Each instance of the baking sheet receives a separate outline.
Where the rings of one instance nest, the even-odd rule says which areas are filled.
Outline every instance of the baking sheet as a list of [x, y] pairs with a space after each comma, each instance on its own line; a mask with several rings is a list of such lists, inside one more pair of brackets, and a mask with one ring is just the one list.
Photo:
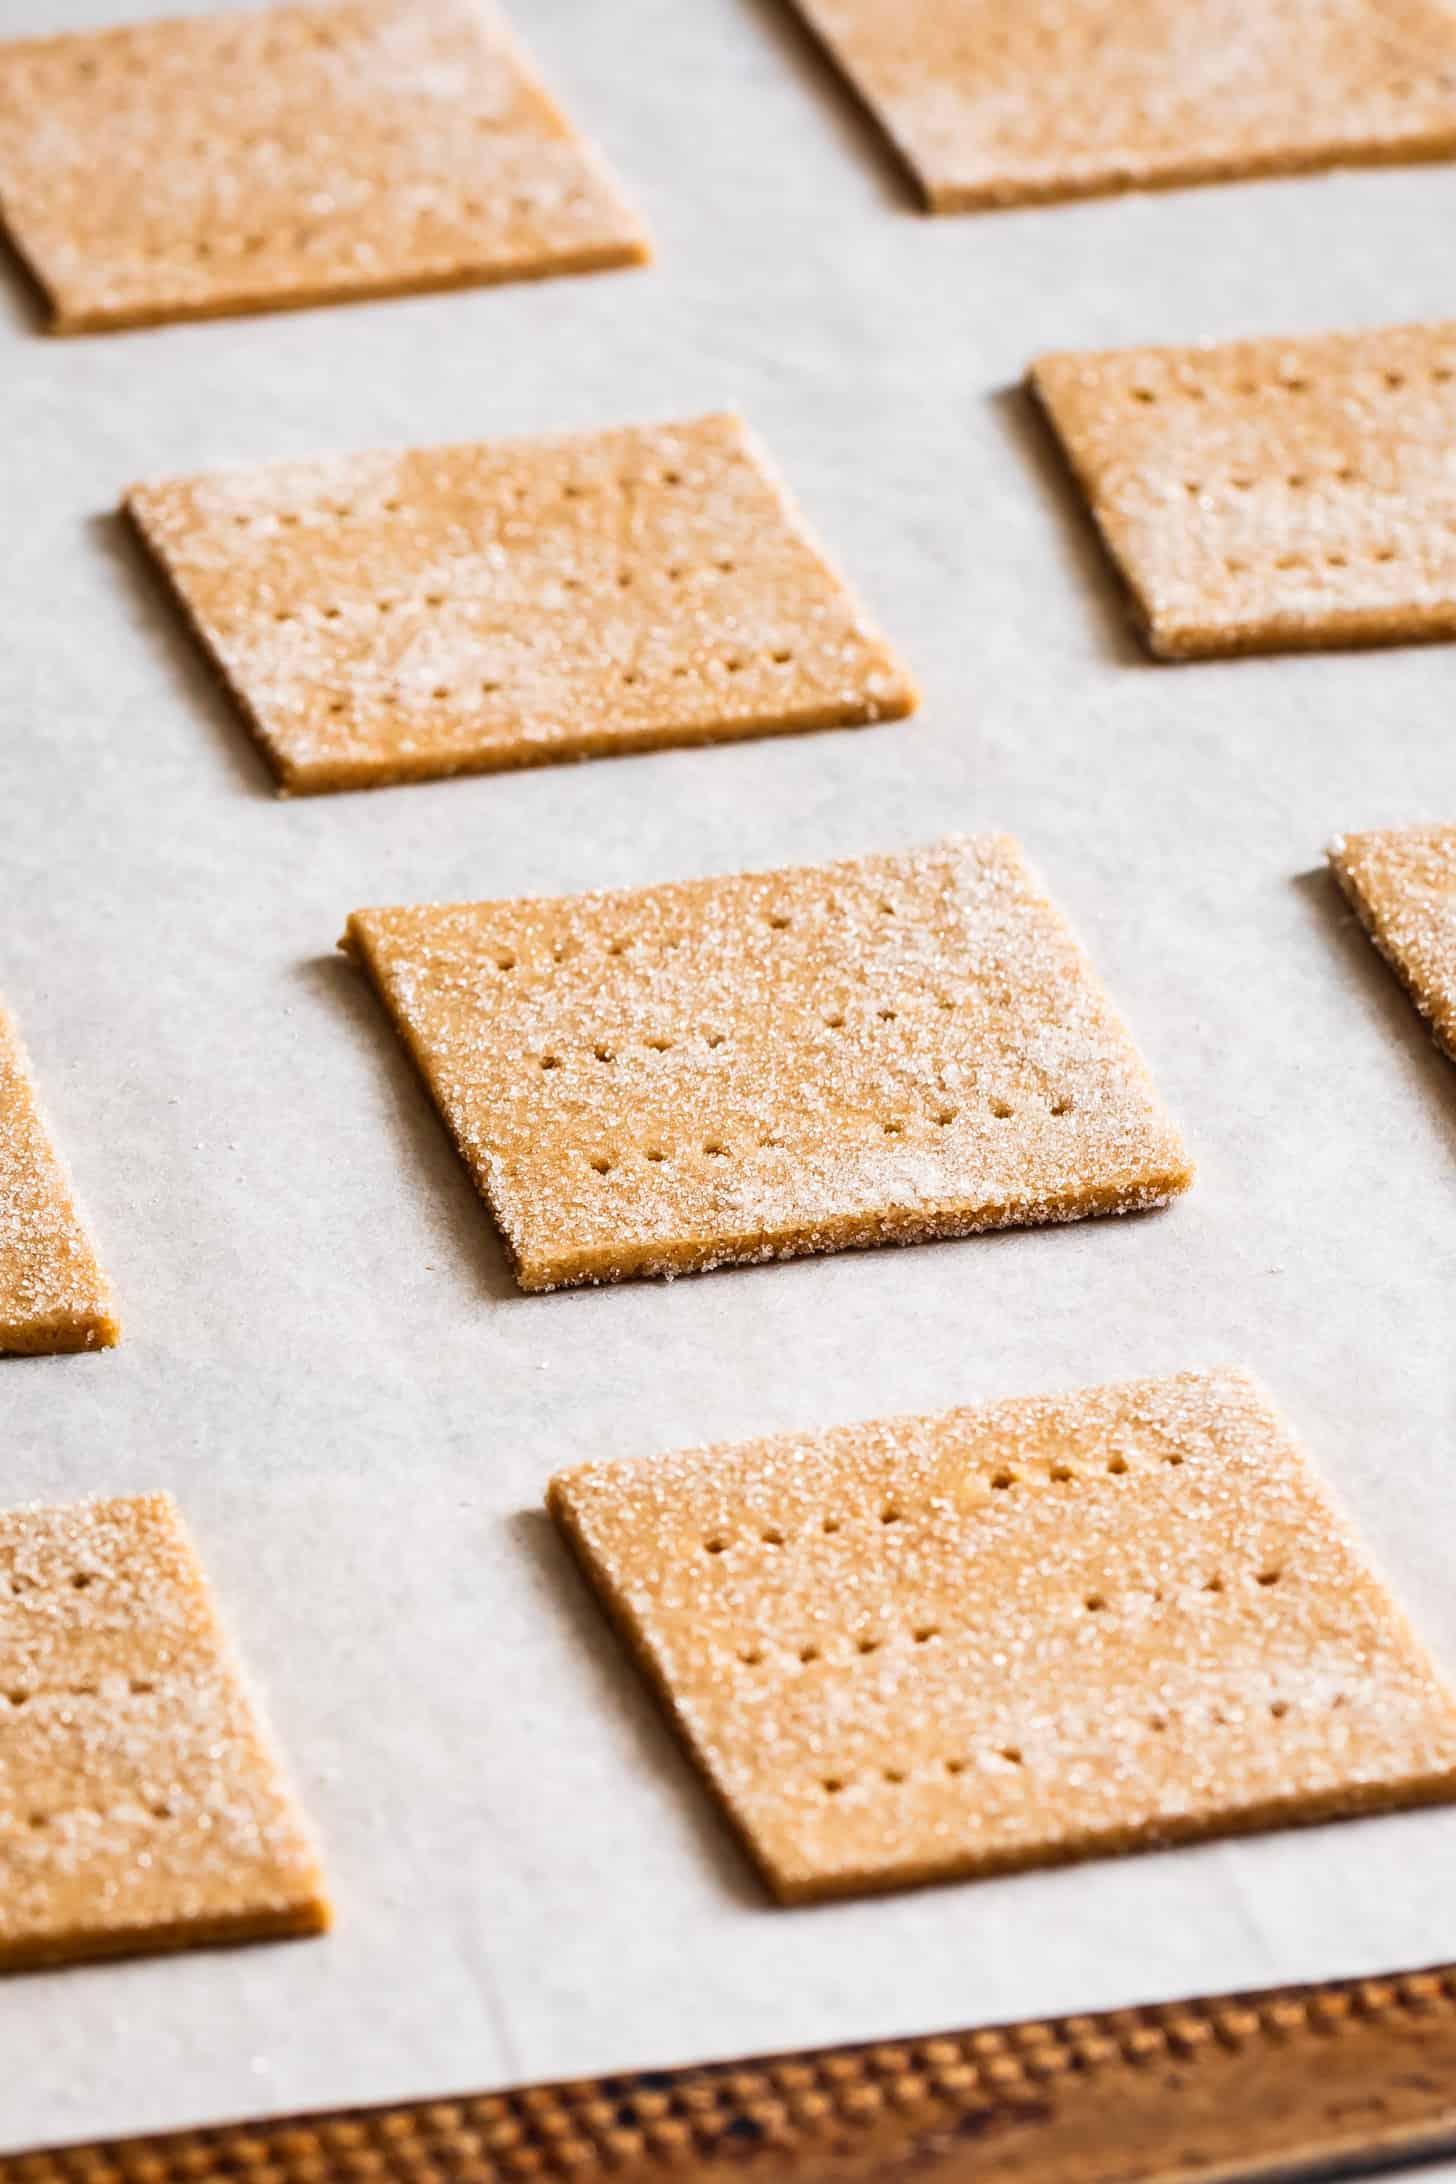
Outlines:
[[[517, 18], [565, 98], [605, 145], [656, 230], [653, 271], [52, 344], [38, 335], [15, 282], [0, 291], [5, 499], [0, 707], [0, 988], [18, 1015], [119, 1296], [126, 1341], [114, 1354], [0, 1365], [0, 1483], [5, 1501], [170, 1486], [180, 1498], [326, 1846], [339, 1920], [330, 1940], [16, 1979], [0, 1985], [0, 2146], [901, 2032], [1456, 1956], [1455, 1813], [1431, 1812], [794, 1913], [768, 1905], [538, 1513], [547, 1475], [567, 1463], [1235, 1359], [1256, 1367], [1284, 1402], [1440, 1658], [1456, 1673], [1452, 1299], [1456, 1238], [1456, 1079], [1316, 868], [1333, 830], [1456, 814], [1450, 649], [1158, 669], [1137, 654], [1056, 468], [1011, 386], [1038, 348], [1433, 317], [1450, 310], [1456, 169], [1376, 172], [933, 222], [918, 216], [870, 133], [770, 0], [517, 0]], [[914, 843], [951, 827], [1014, 829], [1087, 939], [1202, 1167], [1195, 1191], [1165, 1215], [537, 1299], [514, 1293], [487, 1219], [374, 1005], [332, 944], [354, 905], [632, 883]], [[924, 709], [909, 724], [288, 804], [277, 802], [244, 734], [108, 512], [132, 478], [232, 460], [684, 414], [736, 403], [765, 434], [824, 537], [924, 682]], [[5, 33], [120, 17], [126, 0], [3, 0]]]

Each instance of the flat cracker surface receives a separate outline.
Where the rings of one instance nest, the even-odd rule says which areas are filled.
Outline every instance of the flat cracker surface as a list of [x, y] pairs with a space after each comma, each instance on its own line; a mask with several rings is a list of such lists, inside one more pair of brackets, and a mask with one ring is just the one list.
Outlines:
[[734, 415], [713, 415], [679, 424], [288, 463], [136, 487], [125, 505], [243, 707], [283, 788], [295, 792], [356, 788], [467, 771], [900, 717], [914, 706], [915, 688], [819, 550], [755, 439]]
[[155, 1495], [0, 1512], [0, 1971], [92, 1957], [320, 1931], [329, 1921], [318, 1867], [217, 1625], [201, 1569], [169, 1496]]
[[9, 238], [45, 294], [56, 332], [96, 329], [619, 266], [646, 258], [644, 235], [609, 176], [539, 83], [492, 0], [342, 0], [335, 5], [229, 12], [0, 45], [0, 215]]
[[844, 71], [915, 177], [930, 209], [941, 212], [1360, 163], [1439, 158], [1456, 154], [1456, 15], [1439, 0], [1258, 0], [1082, 0], [795, 0], [800, 12]]
[[574, 1470], [551, 1482], [550, 1508], [772, 1889], [786, 1900], [896, 1886], [1456, 1796], [1456, 1708], [1275, 1411], [1247, 1374], [1225, 1370]]
[[1188, 347], [1060, 354], [1038, 359], [1029, 377], [1128, 590], [1136, 623], [1156, 656], [1180, 658], [1456, 636], [1456, 473], [1449, 456], [1456, 429], [1456, 322], [1444, 324]]
[[1328, 851], [1331, 868], [1375, 944], [1406, 985], [1438, 1044], [1456, 1060], [1456, 823], [1380, 829], [1338, 837]]
[[38, 1113], [18, 1032], [0, 1008], [0, 1354], [70, 1352], [112, 1346], [119, 1335], [105, 1279], [73, 1203], [66, 1175]]
[[1132, 1045], [1071, 932], [1008, 837], [991, 837], [807, 868], [568, 898], [367, 910], [350, 917], [346, 936], [390, 1012], [495, 1216], [522, 1288], [534, 1290], [1164, 1205], [1192, 1179], [1187, 1158]]

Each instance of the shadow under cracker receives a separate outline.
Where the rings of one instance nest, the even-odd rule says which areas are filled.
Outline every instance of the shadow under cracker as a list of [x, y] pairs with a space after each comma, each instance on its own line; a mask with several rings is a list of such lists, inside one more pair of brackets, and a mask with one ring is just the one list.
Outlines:
[[347, 1021], [359, 1045], [373, 1051], [389, 1102], [389, 1125], [396, 1151], [407, 1172], [421, 1177], [438, 1227], [445, 1229], [478, 1288], [494, 1301], [541, 1305], [546, 1301], [526, 1296], [514, 1280], [488, 1208], [478, 1194], [425, 1085], [384, 1011], [355, 964], [343, 952], [304, 960], [294, 968], [297, 982]]
[[33, 334], [49, 334], [53, 332], [54, 315], [49, 294], [35, 270], [0, 220], [0, 291], [6, 300], [1, 308], [26, 331]]
[[1456, 1064], [1438, 1047], [1427, 1019], [1422, 1015], [1400, 975], [1375, 946], [1329, 867], [1316, 867], [1294, 875], [1289, 884], [1306, 903], [1361, 994], [1366, 1007], [1396, 1049], [1408, 1076], [1420, 1080], [1433, 1108], [1450, 1152], [1456, 1159]]
[[1153, 661], [1135, 633], [1130, 595], [1101, 538], [1087, 503], [1070, 471], [1052, 427], [1029, 390], [1020, 384], [998, 389], [989, 398], [1020, 458], [1043, 509], [1049, 513], [1057, 532], [1063, 563], [1069, 567], [1081, 594], [1092, 601], [1094, 627], [1104, 658], [1116, 665], [1145, 667], [1170, 664]]
[[925, 195], [914, 170], [875, 109], [794, 0], [740, 0], [801, 83], [820, 101], [844, 146], [857, 150], [870, 143], [887, 198], [901, 208], [923, 215], [929, 213]]
[[594, 1711], [624, 1724], [633, 1748], [630, 1764], [646, 1777], [663, 1779], [680, 1792], [676, 1805], [723, 1893], [741, 1906], [761, 1912], [776, 1908], [733, 1832], [631, 1656], [601, 1608], [577, 1562], [544, 1509], [516, 1511], [505, 1521], [546, 1594], [550, 1595], [589, 1678], [588, 1700]]
[[193, 632], [126, 515], [118, 509], [94, 514], [87, 519], [87, 530], [122, 582], [133, 610], [133, 625], [141, 628], [161, 658], [175, 690], [190, 712], [202, 718], [241, 789], [273, 799], [278, 787], [236, 701], [214, 662]]

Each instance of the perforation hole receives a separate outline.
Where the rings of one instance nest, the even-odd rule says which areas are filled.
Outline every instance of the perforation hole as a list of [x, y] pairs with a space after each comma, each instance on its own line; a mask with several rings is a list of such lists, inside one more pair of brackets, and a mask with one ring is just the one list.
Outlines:
[[1130, 389], [1131, 399], [1140, 404], [1150, 405], [1156, 402], [1157, 397], [1155, 391], [1145, 386], [1138, 385]]
[[1007, 1491], [1017, 1483], [1017, 1476], [1011, 1469], [1003, 1467], [999, 1469], [993, 1474], [989, 1483], [992, 1489], [998, 1491]]
[[612, 1064], [617, 1059], [614, 1050], [608, 1045], [604, 1043], [596, 1043], [593, 1048], [593, 1056], [596, 1061], [602, 1064]]
[[1348, 566], [1348, 557], [1342, 552], [1332, 552], [1325, 555], [1327, 565], [1332, 568], [1344, 568]]
[[1395, 561], [1397, 557], [1395, 549], [1388, 547], [1383, 547], [1375, 550], [1372, 557], [1375, 562], [1382, 564], [1388, 564]]
[[775, 1548], [782, 1547], [785, 1543], [785, 1535], [779, 1528], [771, 1526], [762, 1530], [760, 1534], [761, 1541], [766, 1545]]
[[944, 1763], [946, 1772], [953, 1777], [961, 1775], [966, 1769], [967, 1763], [965, 1759], [958, 1757], [951, 1757], [946, 1759]]
[[146, 1679], [132, 1679], [130, 1685], [131, 1694], [135, 1696], [142, 1696], [153, 1695], [157, 1688], [153, 1681]]
[[773, 663], [779, 665], [786, 665], [791, 663], [794, 656], [792, 651], [787, 649], [776, 649], [771, 652], [770, 657]]
[[896, 1137], [904, 1134], [904, 1126], [901, 1121], [894, 1119], [887, 1119], [882, 1124], [882, 1133], [888, 1137]]
[[639, 672], [633, 668], [622, 671], [621, 680], [625, 686], [634, 686], [640, 682], [641, 678]]
[[773, 912], [768, 915], [767, 922], [772, 929], [779, 930], [787, 929], [791, 924], [791, 918], [784, 912]]
[[802, 1665], [809, 1666], [821, 1659], [821, 1650], [816, 1644], [810, 1643], [800, 1647], [798, 1657]]
[[661, 474], [662, 483], [672, 486], [682, 483], [682, 474], [676, 469], [666, 469]]
[[1061, 1484], [1074, 1482], [1076, 1476], [1075, 1472], [1064, 1463], [1053, 1463], [1049, 1470], [1049, 1477], [1052, 1482]]
[[894, 1008], [886, 1006], [877, 1009], [877, 1016], [880, 1021], [892, 1022], [897, 1020], [898, 1013]]
[[503, 972], [509, 972], [515, 969], [518, 963], [518, 957], [515, 951], [507, 948], [498, 951], [495, 959], [497, 968]]
[[834, 1030], [842, 1029], [845, 1023], [845, 1018], [842, 1012], [835, 1011], [825, 1016], [824, 1021], [827, 1028]]
[[711, 1158], [727, 1158], [727, 1149], [723, 1142], [716, 1139], [710, 1139], [703, 1143], [702, 1150], [704, 1155]]
[[999, 1748], [998, 1757], [1013, 1767], [1021, 1767], [1024, 1763], [1024, 1757], [1020, 1748], [1013, 1745]]
[[883, 1778], [887, 1784], [896, 1786], [903, 1785], [907, 1779], [905, 1771], [899, 1768], [891, 1766], [883, 1769]]
[[645, 1047], [651, 1051], [660, 1053], [670, 1051], [675, 1042], [669, 1037], [660, 1034], [648, 1037], [644, 1042]]
[[437, 702], [443, 702], [449, 699], [451, 692], [446, 686], [438, 685], [431, 691], [432, 698]]
[[1084, 1597], [1083, 1604], [1085, 1610], [1090, 1613], [1099, 1613], [1105, 1611], [1108, 1605], [1106, 1596], [1100, 1592], [1095, 1591], [1087, 1593]]
[[1070, 1095], [1063, 1093], [1053, 1097], [1050, 1104], [1050, 1111], [1054, 1117], [1063, 1117], [1072, 1112], [1074, 1107], [1074, 1101]]
[[1169, 1451], [1162, 1456], [1162, 1462], [1169, 1467], [1177, 1467], [1182, 1465], [1185, 1460], [1182, 1454], [1176, 1451]]
[[49, 1824], [49, 1818], [47, 1814], [37, 1811], [29, 1814], [27, 1823], [30, 1829], [38, 1831], [46, 1828]]
[[1115, 1453], [1108, 1461], [1106, 1467], [1108, 1473], [1115, 1476], [1125, 1475], [1128, 1471], [1129, 1467], [1125, 1458], [1119, 1453]]
[[863, 1635], [856, 1642], [856, 1650], [862, 1656], [868, 1656], [878, 1650], [881, 1642], [876, 1636]]
[[605, 1176], [613, 1172], [614, 1163], [609, 1157], [602, 1155], [593, 1157], [590, 1164], [593, 1171], [600, 1176]]
[[704, 1549], [710, 1555], [717, 1556], [725, 1552], [728, 1544], [727, 1539], [719, 1535], [713, 1535], [704, 1540]]
[[845, 1784], [843, 1778], [835, 1776], [825, 1776], [822, 1781], [823, 1790], [827, 1795], [836, 1796], [844, 1790]]
[[1206, 1580], [1202, 1589], [1209, 1594], [1220, 1594], [1226, 1589], [1222, 1576], [1216, 1573]]
[[1403, 373], [1393, 370], [1387, 370], [1383, 375], [1384, 383], [1388, 390], [1397, 391], [1403, 389], [1406, 384], [1406, 379]]
[[77, 1591], [85, 1591], [95, 1582], [93, 1574], [82, 1571], [75, 1572], [70, 1580], [72, 1588]]
[[709, 1049], [715, 1050], [725, 1043], [726, 1035], [719, 1032], [709, 1032], [704, 1035], [706, 1044]]
[[1282, 1568], [1272, 1567], [1257, 1573], [1257, 1582], [1260, 1587], [1269, 1588], [1275, 1586], [1281, 1581], [1283, 1574]]
[[934, 1118], [937, 1126], [942, 1128], [951, 1126], [957, 1119], [957, 1110], [944, 1108], [937, 1112]]
[[823, 1519], [821, 1529], [825, 1535], [833, 1535], [841, 1530], [841, 1521], [838, 1517], [831, 1515]]
[[930, 1643], [939, 1638], [941, 1634], [938, 1626], [924, 1625], [914, 1629], [913, 1636], [915, 1645], [924, 1645]]
[[540, 1067], [544, 1073], [558, 1069], [561, 1065], [561, 1058], [554, 1054], [549, 1053], [541, 1057]]
[[645, 1149], [645, 1157], [648, 1162], [658, 1164], [665, 1162], [669, 1158], [664, 1148], [653, 1146]]
[[12, 1688], [6, 1695], [8, 1704], [13, 1708], [18, 1709], [22, 1708], [28, 1704], [32, 1695], [28, 1689], [20, 1688]]
[[1012, 1105], [1003, 1098], [993, 1098], [988, 1102], [990, 1115], [998, 1119], [1007, 1119], [1011, 1117], [1013, 1112]]
[[1161, 1714], [1153, 1714], [1148, 1719], [1148, 1727], [1155, 1733], [1161, 1734], [1166, 1732], [1169, 1726], [1167, 1717]]
[[900, 1521], [902, 1517], [902, 1512], [895, 1504], [885, 1504], [880, 1513], [880, 1521], [882, 1525], [891, 1525]]
[[631, 588], [634, 581], [633, 573], [629, 570], [624, 569], [617, 572], [616, 582], [619, 588], [624, 589]]
[[1288, 1701], [1277, 1699], [1270, 1703], [1269, 1710], [1271, 1717], [1282, 1720], [1290, 1711]]
[[761, 1665], [765, 1657], [763, 1650], [755, 1645], [749, 1645], [740, 1649], [738, 1657], [745, 1665], [752, 1666]]

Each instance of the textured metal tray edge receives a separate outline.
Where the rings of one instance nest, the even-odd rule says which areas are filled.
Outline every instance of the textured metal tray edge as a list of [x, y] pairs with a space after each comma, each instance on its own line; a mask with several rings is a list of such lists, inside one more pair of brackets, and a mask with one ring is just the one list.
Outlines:
[[1277, 1989], [720, 2064], [632, 2073], [385, 2107], [248, 2122], [0, 2156], [0, 2184], [198, 2184], [217, 2177], [257, 2184], [502, 2184], [515, 2179], [717, 2179], [736, 2174], [800, 2184], [865, 2184], [879, 2178], [950, 2184], [1205, 2184], [1336, 2176], [1456, 2150], [1456, 1964], [1417, 1972]]

